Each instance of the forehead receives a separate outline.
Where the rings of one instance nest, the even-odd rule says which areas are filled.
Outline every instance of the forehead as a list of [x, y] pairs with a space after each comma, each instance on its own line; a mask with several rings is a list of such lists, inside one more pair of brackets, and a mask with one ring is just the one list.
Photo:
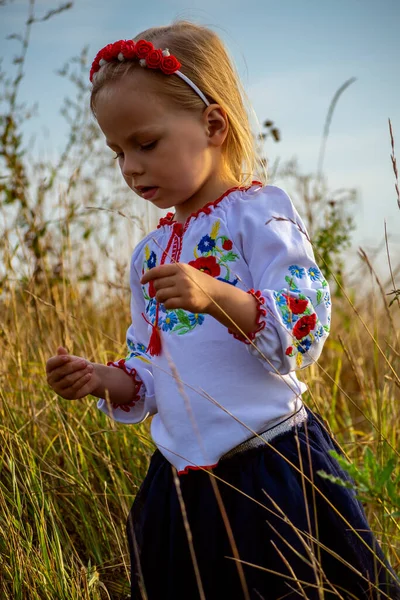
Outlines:
[[100, 126], [108, 139], [125, 133], [127, 128], [146, 128], [161, 125], [176, 116], [179, 110], [172, 100], [160, 91], [161, 82], [155, 80], [152, 73], [147, 73], [141, 68], [115, 80], [108, 81], [99, 91], [95, 102], [96, 117]]

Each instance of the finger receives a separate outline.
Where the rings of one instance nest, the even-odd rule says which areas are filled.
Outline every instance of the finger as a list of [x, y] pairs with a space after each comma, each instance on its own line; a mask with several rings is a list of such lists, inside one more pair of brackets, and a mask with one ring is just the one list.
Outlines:
[[89, 363], [83, 359], [77, 360], [71, 360], [65, 364], [51, 371], [48, 379], [51, 379], [52, 382], [55, 383], [59, 381], [65, 377], [78, 371], [81, 371], [87, 367]]
[[165, 288], [157, 292], [155, 297], [157, 301], [157, 302], [165, 304], [166, 301], [173, 298], [177, 298], [177, 291], [176, 287], [171, 287], [173, 288]]
[[182, 303], [182, 298], [178, 297], [172, 297], [163, 302], [164, 307], [168, 310], [175, 309], [184, 308], [183, 304]]
[[174, 288], [176, 285], [175, 277], [166, 277], [158, 278], [158, 279], [154, 281], [154, 287], [156, 291], [166, 288]]
[[170, 276], [176, 273], [176, 269], [177, 269], [176, 265], [172, 264], [167, 264], [165, 265], [160, 265], [149, 270], [142, 276], [141, 280], [141, 284], [144, 285], [150, 281], [162, 277]]
[[60, 345], [57, 349], [57, 355], [68, 355], [68, 353], [67, 349], [61, 346]]
[[89, 377], [86, 376], [82, 378], [79, 382], [79, 386], [75, 393], [77, 399], [83, 398], [85, 396], [92, 393], [94, 389], [92, 375], [91, 373]]
[[84, 379], [89, 380], [92, 374], [93, 370], [92, 365], [87, 365], [86, 369], [81, 371], [77, 371], [66, 376], [57, 382], [57, 387], [61, 390], [65, 391], [69, 389], [75, 390], [82, 386], [81, 385], [80, 381]]
[[91, 392], [92, 380], [93, 373], [87, 373], [78, 379], [74, 385], [64, 389], [57, 388], [57, 393], [63, 398], [72, 400], [75, 399], [79, 399]]
[[54, 370], [67, 363], [72, 358], [68, 355], [57, 355], [53, 357], [52, 357], [47, 361], [46, 366], [46, 373], [48, 374]]

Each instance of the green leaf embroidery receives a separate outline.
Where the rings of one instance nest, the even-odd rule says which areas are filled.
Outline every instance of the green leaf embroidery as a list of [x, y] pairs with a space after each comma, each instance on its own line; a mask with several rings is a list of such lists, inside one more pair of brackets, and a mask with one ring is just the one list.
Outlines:
[[177, 324], [173, 329], [173, 331], [179, 335], [182, 335], [187, 333], [193, 329], [193, 327], [189, 326], [189, 327], [183, 324]]
[[239, 257], [237, 254], [232, 251], [227, 252], [227, 253], [220, 257], [220, 262], [232, 262], [236, 261]]
[[318, 306], [321, 302], [323, 297], [323, 291], [321, 289], [317, 289], [316, 300], [317, 298], [317, 304]]
[[191, 327], [190, 319], [189, 318], [185, 311], [182, 309], [177, 309], [175, 313], [180, 323], [181, 323], [187, 327]]
[[294, 282], [293, 277], [286, 276], [285, 279], [288, 284], [290, 289], [292, 290], [296, 290], [297, 288], [296, 284]]

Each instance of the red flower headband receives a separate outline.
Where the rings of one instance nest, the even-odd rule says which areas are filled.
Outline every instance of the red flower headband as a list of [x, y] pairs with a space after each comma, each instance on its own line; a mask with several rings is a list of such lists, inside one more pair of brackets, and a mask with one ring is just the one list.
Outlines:
[[152, 43], [145, 40], [140, 40], [136, 43], [132, 40], [120, 40], [102, 48], [97, 54], [92, 64], [90, 72], [90, 80], [92, 83], [96, 74], [104, 64], [118, 60], [122, 62], [126, 60], [131, 60], [138, 59], [140, 66], [152, 69], [158, 69], [167, 75], [176, 74], [192, 88], [208, 106], [209, 102], [199, 88], [185, 75], [179, 71], [181, 64], [175, 56], [171, 55], [168, 49], [155, 49]]

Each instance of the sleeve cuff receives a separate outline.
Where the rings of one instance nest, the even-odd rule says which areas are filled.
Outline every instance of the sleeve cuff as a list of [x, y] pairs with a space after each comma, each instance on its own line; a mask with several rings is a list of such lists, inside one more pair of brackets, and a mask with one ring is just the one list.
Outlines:
[[126, 373], [133, 379], [135, 387], [134, 390], [134, 395], [129, 403], [121, 404], [113, 402], [109, 402], [114, 410], [118, 408], [126, 412], [129, 412], [131, 408], [135, 406], [141, 399], [143, 394], [141, 392], [143, 385], [143, 383], [139, 377], [135, 368], [127, 367], [125, 359], [121, 359], [117, 361], [111, 361], [107, 363], [107, 366], [113, 367], [121, 369]]
[[236, 339], [248, 345], [254, 340], [258, 332], [265, 328], [266, 324], [265, 318], [267, 313], [265, 306], [265, 299], [262, 294], [259, 290], [250, 289], [247, 293], [253, 296], [257, 302], [257, 313], [256, 328], [245, 336], [239, 333], [235, 332], [230, 329], [227, 330]]

